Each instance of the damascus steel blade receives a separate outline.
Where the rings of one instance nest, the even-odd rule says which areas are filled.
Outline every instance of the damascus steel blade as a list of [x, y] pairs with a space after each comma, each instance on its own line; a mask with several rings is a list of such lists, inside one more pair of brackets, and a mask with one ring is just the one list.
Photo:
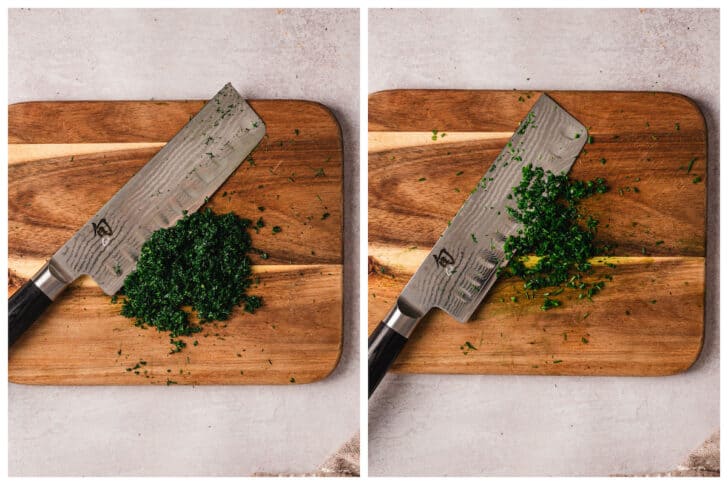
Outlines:
[[397, 302], [397, 309], [412, 319], [419, 319], [432, 308], [441, 308], [462, 323], [469, 319], [496, 280], [498, 268], [508, 262], [503, 249], [507, 236], [516, 234], [520, 225], [509, 217], [506, 207], [515, 204], [508, 197], [521, 180], [523, 167], [529, 163], [557, 174], [568, 172], [582, 149], [587, 137], [587, 129], [544, 93], [538, 100], [516, 130], [510, 140], [460, 209], [422, 264], [405, 287]]
[[155, 230], [172, 226], [184, 213], [196, 211], [235, 170], [257, 145], [265, 134], [265, 124], [229, 82], [147, 163], [53, 256], [47, 267], [53, 277], [66, 284], [83, 274], [90, 275], [106, 294], [112, 295], [120, 289], [126, 276], [134, 269], [143, 244]]

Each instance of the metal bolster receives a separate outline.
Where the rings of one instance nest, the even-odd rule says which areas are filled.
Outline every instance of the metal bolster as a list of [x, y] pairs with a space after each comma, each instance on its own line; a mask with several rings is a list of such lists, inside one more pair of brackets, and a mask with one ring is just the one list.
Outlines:
[[66, 288], [68, 284], [49, 260], [32, 278], [32, 280], [39, 289], [52, 301]]
[[401, 311], [398, 304], [395, 304], [384, 319], [383, 322], [389, 327], [404, 337], [409, 338], [418, 324], [420, 317], [413, 317], [406, 314]]

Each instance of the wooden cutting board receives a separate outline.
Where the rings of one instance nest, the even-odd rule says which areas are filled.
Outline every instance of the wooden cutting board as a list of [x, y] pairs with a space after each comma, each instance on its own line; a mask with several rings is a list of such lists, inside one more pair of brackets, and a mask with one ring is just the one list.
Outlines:
[[[613, 278], [592, 301], [578, 299], [574, 289], [562, 293], [563, 306], [547, 311], [540, 310], [542, 297], [531, 301], [523, 296], [521, 280], [511, 279], [499, 281], [469, 323], [461, 324], [437, 309], [422, 322], [394, 366], [394, 370], [411, 373], [605, 375], [667, 375], [685, 370], [697, 359], [703, 343], [706, 189], [706, 128], [703, 116], [691, 100], [678, 94], [650, 92], [549, 92], [550, 96], [586, 126], [593, 138], [570, 171], [574, 179], [605, 177], [612, 190], [585, 202], [582, 209], [600, 219], [598, 240], [618, 245], [613, 258], [595, 264], [596, 276], [609, 275]], [[398, 90], [376, 93], [369, 97], [369, 331], [373, 330], [447, 225], [534, 103], [541, 92], [507, 91]]]
[[[249, 293], [262, 296], [265, 305], [253, 315], [237, 310], [229, 321], [207, 326], [203, 332], [185, 340], [188, 346], [180, 353], [170, 354], [169, 334], [135, 327], [89, 278], [82, 278], [72, 285], [9, 351], [9, 377], [12, 382], [50, 384], [274, 384], [307, 383], [324, 378], [336, 367], [342, 348], [342, 147], [340, 127], [328, 108], [313, 102], [290, 100], [261, 100], [249, 102], [267, 124], [267, 135], [252, 154], [217, 191], [207, 205], [220, 213], [230, 211], [254, 220], [262, 216], [267, 226], [252, 236], [254, 245], [271, 254], [267, 261], [253, 255], [254, 272], [259, 282]], [[140, 102], [37, 102], [12, 105], [9, 109], [9, 292], [16, 290], [204, 105], [204, 101]], [[283, 231], [273, 235], [271, 228], [277, 224]]]

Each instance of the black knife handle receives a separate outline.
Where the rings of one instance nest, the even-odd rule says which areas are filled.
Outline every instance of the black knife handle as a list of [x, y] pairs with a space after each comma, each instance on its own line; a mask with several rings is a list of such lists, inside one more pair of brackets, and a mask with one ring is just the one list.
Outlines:
[[17, 291], [8, 299], [8, 346], [11, 347], [18, 339], [35, 321], [53, 301], [38, 288], [33, 280], [29, 280]]
[[369, 337], [368, 342], [368, 369], [369, 375], [368, 380], [369, 398], [373, 393], [389, 368], [407, 343], [408, 339], [388, 326], [384, 322], [380, 322], [374, 331]]

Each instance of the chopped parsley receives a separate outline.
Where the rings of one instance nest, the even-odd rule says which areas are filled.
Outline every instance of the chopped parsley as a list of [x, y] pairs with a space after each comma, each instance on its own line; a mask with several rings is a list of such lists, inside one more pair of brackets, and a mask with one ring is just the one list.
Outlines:
[[466, 355], [471, 351], [474, 350], [478, 350], [470, 341], [466, 341], [463, 345], [460, 346], [460, 350], [463, 351], [463, 354]]
[[[203, 324], [217, 320], [226, 320], [231, 316], [234, 306], [243, 306], [246, 311], [253, 312], [263, 304], [260, 297], [247, 295], [246, 290], [250, 286], [251, 263], [246, 253], [253, 250], [247, 229], [253, 223], [249, 220], [240, 218], [233, 213], [219, 215], [207, 208], [202, 211], [185, 216], [172, 227], [155, 231], [142, 247], [136, 269], [126, 277], [123, 290], [124, 297], [121, 314], [135, 320], [136, 325], [142, 327], [148, 325], [169, 333], [171, 337], [190, 335], [200, 331]], [[191, 324], [186, 307], [190, 307], [199, 320], [199, 324]], [[172, 339], [173, 350], [178, 351], [185, 347], [184, 342]]]
[[[531, 291], [551, 287], [562, 287], [543, 294], [544, 299], [541, 309], [546, 310], [559, 306], [562, 302], [552, 297], [562, 293], [563, 286], [586, 291], [580, 298], [592, 296], [603, 288], [605, 282], [589, 283], [583, 281], [583, 276], [592, 272], [592, 266], [588, 260], [596, 255], [598, 249], [594, 242], [598, 221], [592, 217], [581, 213], [578, 206], [582, 199], [607, 192], [608, 188], [604, 179], [599, 178], [589, 181], [571, 181], [566, 174], [557, 175], [530, 164], [522, 168], [522, 181], [511, 190], [515, 200], [515, 207], [507, 207], [508, 214], [523, 227], [514, 235], [509, 236], [504, 243], [504, 251], [509, 257], [509, 263], [500, 271], [506, 275], [520, 277], [524, 282], [524, 290]], [[540, 258], [535, 264], [526, 266], [525, 259], [534, 254]]]
[[689, 174], [695, 162], [696, 162], [697, 158], [694, 157], [689, 161], [687, 169], [687, 173]]
[[184, 341], [180, 340], [176, 340], [172, 338], [170, 342], [173, 346], [170, 352], [170, 354], [172, 354], [180, 352], [186, 347], [186, 343]]
[[[534, 125], [535, 119], [535, 115], [533, 111], [530, 111], [516, 132], [517, 133], [523, 135], [526, 131], [529, 126], [537, 127]], [[515, 155], [515, 151], [512, 146], [512, 142], [509, 142], [508, 145], [511, 149], [511, 153]]]
[[541, 307], [540, 308], [545, 311], [549, 309], [557, 307], [561, 304], [559, 300], [557, 300], [546, 297]]

